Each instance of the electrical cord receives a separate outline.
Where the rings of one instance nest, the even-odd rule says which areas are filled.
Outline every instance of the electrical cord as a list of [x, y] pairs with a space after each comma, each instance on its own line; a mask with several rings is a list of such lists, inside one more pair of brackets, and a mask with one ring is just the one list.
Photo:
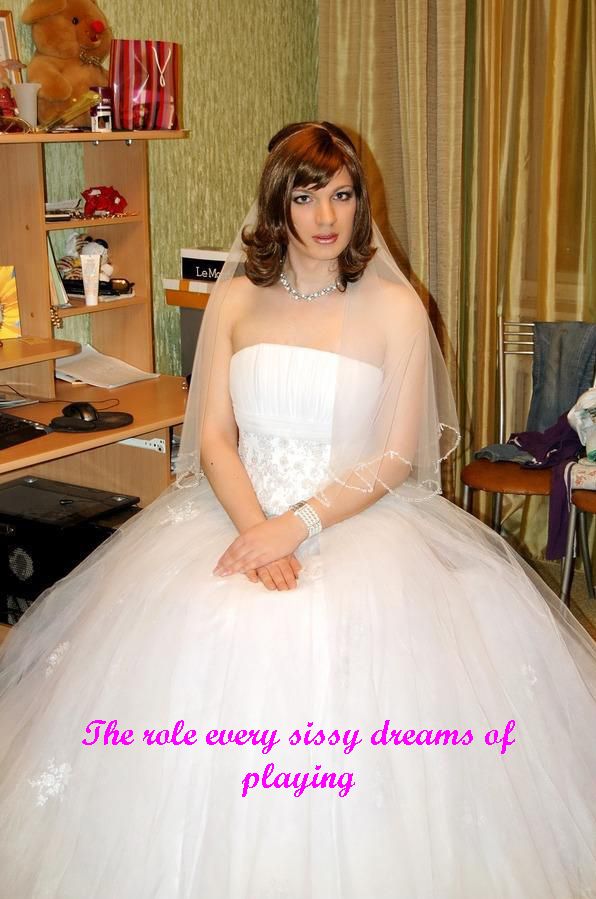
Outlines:
[[[36, 404], [55, 404], [64, 405], [66, 401], [63, 399], [39, 399], [25, 395], [9, 384], [0, 384], [0, 388], [10, 390], [17, 398], [28, 400], [34, 400]], [[117, 398], [111, 398], [91, 400], [87, 400], [82, 397], [76, 396], [76, 402], [87, 402], [92, 404], [93, 406], [98, 407], [102, 404], [101, 411], [107, 411], [120, 405], [120, 400]], [[106, 403], [111, 404], [106, 406]]]

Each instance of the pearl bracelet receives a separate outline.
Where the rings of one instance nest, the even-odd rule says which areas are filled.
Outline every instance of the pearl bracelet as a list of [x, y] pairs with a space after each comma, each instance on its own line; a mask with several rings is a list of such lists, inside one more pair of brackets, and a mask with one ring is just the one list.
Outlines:
[[323, 530], [321, 519], [312, 506], [305, 501], [301, 501], [289, 507], [289, 511], [291, 511], [304, 523], [308, 530], [308, 538], [318, 535]]

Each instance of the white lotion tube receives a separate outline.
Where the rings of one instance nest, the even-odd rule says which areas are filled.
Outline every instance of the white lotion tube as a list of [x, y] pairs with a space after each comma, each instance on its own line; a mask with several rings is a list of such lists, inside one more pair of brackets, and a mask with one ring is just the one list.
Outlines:
[[80, 257], [84, 290], [86, 305], [98, 305], [99, 277], [101, 256], [98, 254], [82, 254]]

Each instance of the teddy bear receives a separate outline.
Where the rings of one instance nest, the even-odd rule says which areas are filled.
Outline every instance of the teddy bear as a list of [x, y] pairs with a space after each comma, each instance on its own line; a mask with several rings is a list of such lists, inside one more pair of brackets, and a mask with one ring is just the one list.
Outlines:
[[99, 281], [109, 282], [114, 270], [110, 261], [108, 243], [102, 239], [94, 239], [89, 235], [73, 233], [69, 236], [66, 246], [66, 253], [57, 263], [58, 270], [62, 279], [66, 281], [70, 279], [82, 279], [80, 256], [87, 254], [96, 254], [101, 257]]
[[[29, 82], [39, 82], [41, 86], [38, 97], [38, 120], [43, 125], [58, 116], [91, 87], [107, 85], [107, 73], [101, 62], [108, 56], [112, 38], [112, 32], [105, 16], [93, 0], [32, 0], [21, 15], [22, 23], [32, 26], [32, 36], [36, 49], [28, 68], [27, 77]], [[78, 125], [89, 125], [88, 113], [73, 122]]]

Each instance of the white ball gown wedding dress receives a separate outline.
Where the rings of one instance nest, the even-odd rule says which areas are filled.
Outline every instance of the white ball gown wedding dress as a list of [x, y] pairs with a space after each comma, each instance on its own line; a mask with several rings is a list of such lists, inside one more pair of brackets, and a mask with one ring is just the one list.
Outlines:
[[[596, 896], [596, 655], [590, 639], [501, 539], [438, 495], [414, 504], [390, 496], [301, 545], [303, 568], [296, 591], [269, 592], [240, 575], [220, 579], [211, 572], [236, 533], [205, 479], [196, 486], [170, 490], [45, 596], [16, 628], [3, 653], [0, 746], [0, 893], [11, 899], [432, 899], [585, 899]], [[262, 343], [237, 352], [231, 360], [230, 385], [240, 436], [240, 453], [264, 510], [272, 515], [308, 496], [325, 477], [337, 355], [325, 351]], [[351, 362], [361, 398], [378, 390], [381, 370], [367, 363]]]

